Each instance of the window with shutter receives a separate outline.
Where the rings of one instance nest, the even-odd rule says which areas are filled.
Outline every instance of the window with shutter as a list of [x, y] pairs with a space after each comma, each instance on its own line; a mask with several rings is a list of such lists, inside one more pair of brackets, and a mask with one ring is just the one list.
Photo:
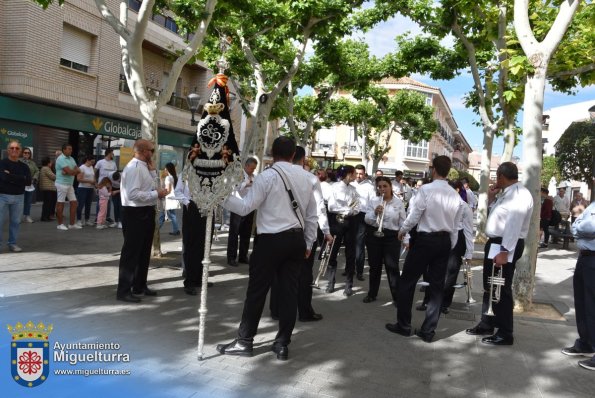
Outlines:
[[91, 60], [91, 53], [93, 36], [89, 34], [69, 25], [65, 24], [63, 25], [62, 46], [62, 50], [60, 64], [67, 67], [84, 72], [88, 72]]

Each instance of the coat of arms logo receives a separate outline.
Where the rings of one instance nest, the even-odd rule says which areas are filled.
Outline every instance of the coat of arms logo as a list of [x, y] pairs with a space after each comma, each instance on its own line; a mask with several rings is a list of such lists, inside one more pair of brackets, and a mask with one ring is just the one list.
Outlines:
[[41, 322], [35, 325], [31, 320], [24, 325], [19, 322], [14, 326], [10, 325], [7, 326], [9, 332], [12, 336], [11, 349], [11, 371], [13, 380], [19, 384], [26, 387], [36, 387], [45, 381], [49, 374], [49, 362], [50, 358], [49, 349], [50, 344], [49, 339], [49, 335], [53, 329], [53, 324], [46, 325]]

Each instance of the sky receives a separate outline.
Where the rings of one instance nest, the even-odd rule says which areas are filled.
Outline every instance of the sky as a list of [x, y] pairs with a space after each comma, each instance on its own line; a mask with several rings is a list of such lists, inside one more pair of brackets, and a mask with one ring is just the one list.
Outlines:
[[[463, 100], [464, 95], [472, 89], [473, 80], [469, 72], [462, 72], [461, 75], [450, 81], [439, 81], [433, 80], [426, 76], [415, 74], [410, 77], [425, 84], [440, 88], [449, 105], [457, 124], [472, 148], [481, 150], [483, 138], [481, 127], [475, 126], [473, 122], [478, 122], [480, 117], [471, 110], [464, 107]], [[403, 16], [398, 16], [388, 21], [380, 24], [367, 33], [355, 33], [354, 37], [361, 38], [369, 45], [371, 54], [381, 57], [394, 50], [396, 45], [395, 37], [408, 31], [414, 34], [420, 33], [421, 29], [414, 22]], [[551, 108], [595, 99], [595, 85], [579, 89], [577, 95], [570, 95], [554, 92], [550, 87], [546, 85], [544, 108], [546, 110]], [[502, 153], [504, 144], [502, 138], [495, 138], [493, 153], [497, 154]], [[522, 141], [515, 149], [514, 155], [522, 158]], [[522, 126], [522, 112], [517, 123]]]

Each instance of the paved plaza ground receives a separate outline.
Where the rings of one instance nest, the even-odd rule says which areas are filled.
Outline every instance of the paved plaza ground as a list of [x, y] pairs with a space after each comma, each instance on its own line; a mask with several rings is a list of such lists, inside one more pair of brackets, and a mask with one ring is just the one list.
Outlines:
[[[222, 356], [215, 351], [216, 344], [231, 341], [235, 336], [241, 314], [248, 276], [248, 265], [231, 268], [225, 264], [226, 232], [214, 244], [210, 280], [216, 284], [209, 291], [204, 361], [197, 361], [198, 314], [199, 298], [183, 293], [180, 266], [181, 237], [167, 235], [171, 227], [167, 222], [162, 229], [164, 258], [152, 261], [149, 273], [150, 287], [159, 291], [159, 296], [144, 298], [141, 304], [127, 304], [115, 300], [119, 255], [122, 239], [121, 230], [97, 230], [89, 226], [81, 230], [57, 231], [55, 223], [22, 224], [18, 243], [23, 249], [23, 253], [0, 252], [0, 322], [3, 327], [29, 321], [51, 323], [54, 329], [50, 337], [51, 373], [39, 387], [25, 388], [11, 380], [10, 361], [10, 334], [6, 331], [0, 339], [0, 397], [388, 397], [592, 397], [595, 390], [595, 374], [577, 366], [577, 359], [562, 355], [560, 349], [573, 343], [576, 337], [572, 285], [572, 277], [577, 254], [573, 243], [568, 251], [555, 244], [538, 256], [535, 302], [550, 304], [562, 314], [561, 321], [521, 316], [515, 317], [515, 344], [507, 348], [482, 345], [478, 337], [466, 335], [464, 330], [474, 325], [480, 312], [480, 304], [466, 305], [464, 288], [457, 291], [451, 313], [441, 318], [434, 343], [428, 344], [416, 337], [405, 338], [388, 332], [383, 325], [396, 319], [386, 281], [382, 282], [378, 301], [368, 304], [362, 302], [369, 283], [356, 281], [355, 295], [346, 299], [340, 289], [331, 295], [315, 289], [313, 302], [316, 310], [325, 316], [321, 322], [296, 324], [288, 362], [278, 361], [270, 350], [277, 328], [266, 307], [255, 342], [255, 355], [250, 358]], [[109, 353], [129, 354], [129, 362], [81, 362], [72, 366], [66, 361], [56, 361], [56, 344], [117, 343], [120, 348]], [[131, 375], [56, 375], [54, 370], [93, 369], [130, 370]], [[480, 300], [480, 267], [476, 265], [474, 298]], [[413, 327], [421, 325], [423, 313], [414, 311]], [[40, 204], [33, 207], [33, 218], [39, 220]], [[482, 258], [482, 247], [476, 246], [475, 258]], [[71, 348], [70, 353], [91, 353]]]

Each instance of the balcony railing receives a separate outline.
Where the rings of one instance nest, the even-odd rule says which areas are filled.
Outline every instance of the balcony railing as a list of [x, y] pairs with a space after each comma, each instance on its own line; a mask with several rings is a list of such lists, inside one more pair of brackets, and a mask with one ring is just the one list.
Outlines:
[[[173, 94], [170, 99], [167, 103], [167, 105], [180, 109], [187, 111], [190, 110], [187, 103], [186, 98]], [[125, 77], [124, 75], [120, 75], [119, 86], [119, 91], [121, 92], [130, 94], [131, 93]], [[147, 87], [147, 90], [151, 95], [158, 96], [160, 93], [162, 91], [151, 87]]]

